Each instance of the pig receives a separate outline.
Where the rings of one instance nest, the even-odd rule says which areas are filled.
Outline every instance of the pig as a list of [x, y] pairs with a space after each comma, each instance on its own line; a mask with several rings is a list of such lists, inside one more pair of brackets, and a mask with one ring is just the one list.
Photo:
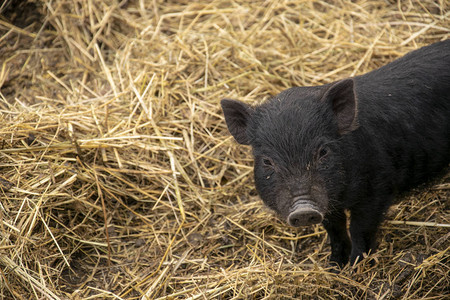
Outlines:
[[[450, 159], [450, 40], [444, 40], [416, 50], [378, 69], [362, 75], [319, 86], [292, 87], [259, 105], [251, 106], [240, 101], [229, 99], [221, 99], [221, 105], [229, 132], [238, 143], [251, 146], [254, 159], [254, 176], [256, 189], [263, 202], [291, 226], [298, 227], [322, 223], [327, 232], [331, 248], [330, 261], [332, 265], [342, 266], [348, 263], [355, 264], [363, 258], [363, 254], [373, 253], [376, 249], [376, 235], [385, 213], [396, 197], [430, 180], [448, 169]], [[350, 223], [348, 232], [346, 211], [350, 211]]]

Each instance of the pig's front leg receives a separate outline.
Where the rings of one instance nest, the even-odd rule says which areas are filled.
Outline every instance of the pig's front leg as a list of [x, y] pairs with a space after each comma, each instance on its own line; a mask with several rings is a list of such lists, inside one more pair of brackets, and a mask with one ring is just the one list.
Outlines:
[[351, 209], [351, 217], [350, 230], [352, 245], [350, 258], [350, 262], [352, 265], [356, 262], [362, 260], [364, 252], [365, 254], [372, 253], [376, 250], [376, 237], [378, 228], [383, 218], [383, 216], [390, 203], [390, 197], [384, 197], [366, 202], [366, 205], [359, 205]]
[[347, 231], [347, 223], [346, 216], [343, 210], [334, 211], [326, 215], [323, 221], [323, 225], [327, 232], [330, 239], [331, 250], [331, 254], [330, 259], [331, 264], [336, 264], [341, 267], [345, 265], [348, 261], [351, 249], [351, 243]]

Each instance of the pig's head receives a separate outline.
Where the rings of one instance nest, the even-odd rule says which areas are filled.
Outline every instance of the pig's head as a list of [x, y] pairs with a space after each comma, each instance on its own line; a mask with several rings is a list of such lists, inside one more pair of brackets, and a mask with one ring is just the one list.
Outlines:
[[351, 78], [329, 85], [314, 87], [294, 87], [283, 92], [261, 105], [253, 107], [237, 100], [223, 99], [221, 103], [228, 129], [238, 143], [252, 146], [254, 158], [254, 173], [256, 188], [263, 201], [291, 226], [300, 226], [320, 223], [327, 211], [333, 207], [333, 201], [342, 191], [345, 173], [342, 159], [345, 154], [340, 146], [341, 137], [357, 128], [357, 105]]

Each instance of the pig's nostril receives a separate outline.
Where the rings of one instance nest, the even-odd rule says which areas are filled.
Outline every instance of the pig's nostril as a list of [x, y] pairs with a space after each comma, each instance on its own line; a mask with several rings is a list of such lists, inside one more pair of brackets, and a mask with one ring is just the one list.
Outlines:
[[287, 220], [289, 224], [290, 225], [294, 227], [306, 226], [320, 223], [323, 219], [323, 217], [321, 213], [316, 210], [312, 209], [297, 209], [297, 210], [293, 212], [288, 216], [288, 220]]
[[292, 217], [294, 218], [290, 218], [289, 221], [290, 225], [294, 227], [298, 227], [302, 226], [301, 221], [298, 217]]
[[318, 217], [321, 217], [317, 214], [313, 214], [315, 215], [311, 215], [308, 221], [309, 221], [310, 224], [316, 224], [321, 222], [320, 218]]

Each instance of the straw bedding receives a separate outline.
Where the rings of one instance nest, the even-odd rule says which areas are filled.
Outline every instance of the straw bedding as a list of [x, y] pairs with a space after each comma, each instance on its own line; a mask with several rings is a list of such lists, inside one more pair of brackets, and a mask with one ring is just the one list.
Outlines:
[[227, 131], [218, 101], [226, 96], [255, 104], [291, 86], [321, 84], [372, 70], [416, 48], [450, 37], [450, 5], [445, 1], [300, 1], [160, 1], [7, 0], [1, 5], [0, 30], [0, 299], [411, 299], [443, 299], [450, 291], [450, 234], [449, 179], [443, 178], [432, 186], [413, 193], [390, 210], [380, 231], [379, 250], [355, 268], [348, 266], [337, 275], [326, 265], [330, 251], [324, 227], [293, 229], [280, 222], [262, 205], [253, 188], [250, 149], [236, 144]]

